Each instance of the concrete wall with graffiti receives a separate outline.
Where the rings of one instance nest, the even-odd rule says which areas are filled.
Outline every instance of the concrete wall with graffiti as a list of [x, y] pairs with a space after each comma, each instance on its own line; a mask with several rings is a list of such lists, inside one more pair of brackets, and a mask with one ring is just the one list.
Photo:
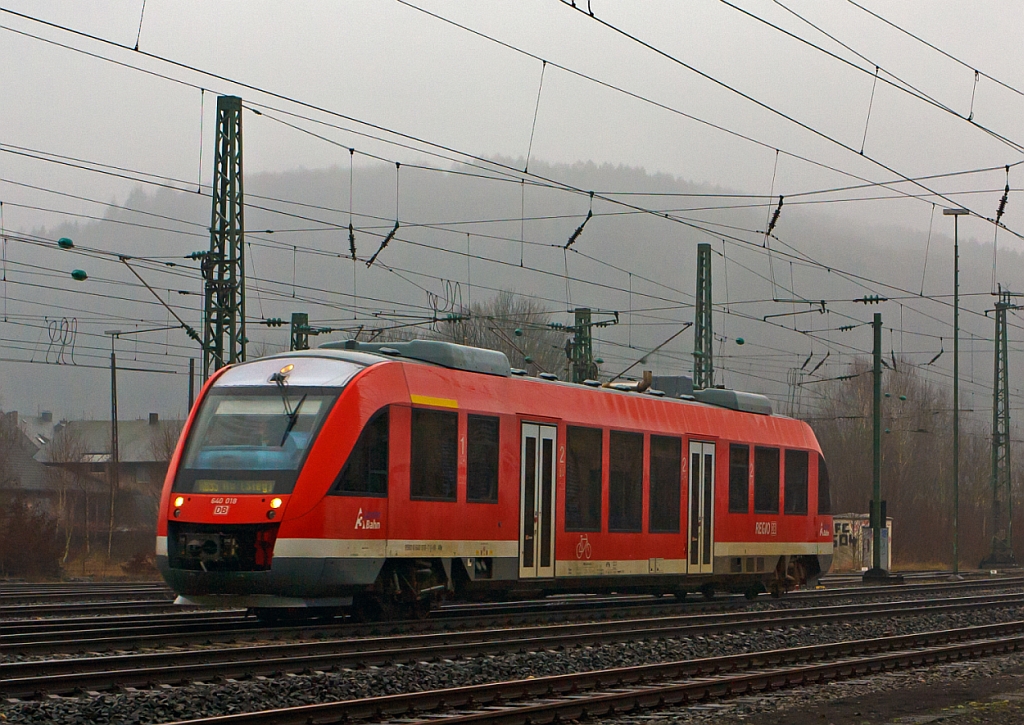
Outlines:
[[[834, 555], [831, 572], [859, 572], [871, 568], [873, 553], [873, 541], [872, 530], [869, 525], [869, 516], [865, 514], [842, 514], [833, 516]], [[887, 518], [886, 527], [882, 532], [882, 567], [887, 570], [891, 570], [892, 558], [892, 518]]]

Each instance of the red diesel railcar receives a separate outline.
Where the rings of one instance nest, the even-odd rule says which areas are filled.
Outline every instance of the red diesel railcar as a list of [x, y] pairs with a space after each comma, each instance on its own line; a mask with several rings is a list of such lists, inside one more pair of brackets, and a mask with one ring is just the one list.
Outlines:
[[434, 600], [539, 595], [560, 592], [640, 592], [667, 593], [777, 590], [813, 580], [831, 565], [832, 545], [827, 471], [814, 435], [806, 423], [773, 414], [765, 397], [714, 388], [673, 399], [641, 386], [594, 387], [531, 377], [510, 368], [503, 353], [433, 341], [371, 344], [348, 341], [225, 367], [209, 380], [190, 416], [167, 473], [158, 523], [157, 562], [164, 577], [182, 601], [214, 606], [247, 606], [268, 617], [286, 610], [321, 612], [348, 608], [365, 617], [403, 616], [425, 610]]

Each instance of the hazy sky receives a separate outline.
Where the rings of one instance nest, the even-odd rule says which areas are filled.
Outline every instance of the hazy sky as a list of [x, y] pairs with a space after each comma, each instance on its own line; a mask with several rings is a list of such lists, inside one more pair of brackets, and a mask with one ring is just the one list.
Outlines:
[[[152, 0], [146, 4], [139, 48], [146, 51], [453, 148], [481, 155], [526, 156], [542, 64], [395, 2], [180, 2]], [[591, 161], [630, 165], [751, 192], [775, 194], [844, 184], [844, 177], [782, 155], [776, 168], [773, 146], [878, 181], [890, 174], [678, 65], [555, 0], [463, 3], [417, 0], [418, 5], [551, 61], [764, 142], [766, 149], [547, 66], [531, 154], [553, 162]], [[6, 7], [124, 44], [126, 51], [3, 14], [3, 24], [0, 141], [190, 180], [199, 176], [200, 92], [15, 34], [17, 29], [161, 72], [209, 89], [203, 121], [209, 138], [216, 93], [238, 92], [244, 99], [300, 108], [133, 53], [142, 3], [7, 2]], [[597, 1], [591, 7], [599, 18], [859, 151], [874, 77], [835, 60], [718, 1], [616, 3]], [[975, 74], [874, 19], [845, 0], [787, 0], [786, 5], [869, 59], [864, 62], [769, 0], [741, 0], [737, 5], [866, 68], [876, 64], [963, 116], [973, 108], [975, 122], [1013, 139], [1024, 116], [1024, 98]], [[975, 127], [880, 81], [875, 88], [864, 152], [905, 175], [921, 175], [1012, 163], [1022, 156]], [[1024, 6], [1011, 2], [864, 2], [886, 17], [1000, 80], [1024, 89], [1020, 39], [1024, 26]], [[345, 163], [344, 154], [272, 122], [247, 122], [246, 167], [250, 172]], [[2, 178], [124, 198], [125, 183], [0, 154]], [[336, 132], [337, 140], [402, 161], [418, 155]], [[1003, 186], [999, 173], [983, 178], [934, 183], [943, 190]], [[7, 224], [15, 228], [38, 218], [9, 206]], [[907, 223], [917, 225], [928, 209], [909, 206]], [[212, 155], [207, 141], [202, 178], [208, 180]], [[2, 197], [17, 202], [23, 194], [3, 185]]]
[[[920, 44], [845, 0], [591, 2], [596, 20], [558, 0], [465, 3], [413, 0], [413, 4], [536, 56], [528, 57], [393, 0], [330, 2], [147, 2], [140, 35], [141, 1], [68, 2], [5, 2], [2, 7], [115, 42], [120, 48], [5, 12], [0, 18], [0, 198], [6, 232], [21, 233], [60, 223], [59, 211], [102, 214], [96, 205], [29, 187], [123, 203], [134, 182], [19, 156], [13, 147], [77, 158], [198, 184], [211, 181], [215, 95], [226, 93], [344, 127], [342, 131], [299, 121], [343, 146], [330, 145], [251, 112], [245, 116], [246, 173], [348, 165], [346, 145], [393, 160], [448, 165], [415, 140], [410, 149], [360, 136], [356, 131], [398, 141], [392, 130], [465, 153], [489, 157], [524, 158], [532, 140], [531, 158], [566, 163], [585, 161], [626, 165], [753, 194], [789, 195], [859, 183], [848, 174], [878, 182], [896, 177], [870, 160], [879, 161], [901, 175], [920, 176], [995, 167], [996, 171], [925, 181], [930, 188], [989, 217], [994, 215], [1006, 176], [1001, 167], [1022, 160], [1024, 96], [973, 72], [972, 68], [1024, 90], [1024, 5], [1013, 2], [858, 2], [969, 64], [967, 68]], [[926, 231], [935, 211], [928, 202], [888, 201], [835, 204], [828, 209], [867, 231], [882, 222]], [[993, 228], [979, 219], [964, 219], [960, 234], [990, 242]], [[1012, 193], [1003, 222], [1024, 232], [1024, 204]], [[861, 68], [855, 68], [756, 20], [743, 11], [776, 24]], [[380, 131], [259, 92], [268, 91], [386, 129]], [[253, 86], [259, 91], [166, 63], [154, 55]], [[53, 44], [58, 43], [173, 78], [168, 80]], [[570, 73], [555, 64], [627, 91], [642, 100]], [[1010, 185], [1019, 189], [1024, 166], [1010, 170]], [[950, 221], [940, 216], [935, 221], [948, 236]], [[750, 137], [758, 144], [707, 124]]]

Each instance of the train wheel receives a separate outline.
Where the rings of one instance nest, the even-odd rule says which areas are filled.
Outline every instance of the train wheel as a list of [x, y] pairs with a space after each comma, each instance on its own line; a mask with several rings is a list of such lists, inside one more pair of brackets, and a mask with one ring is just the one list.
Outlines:
[[684, 590], [679, 590], [674, 592], [673, 591], [673, 595], [679, 602], [685, 601], [688, 593]]
[[790, 556], [781, 556], [775, 569], [774, 578], [770, 585], [771, 597], [778, 598], [783, 594], [793, 588], [794, 579], [791, 575], [790, 571], [792, 563]]
[[765, 591], [764, 585], [759, 582], [747, 587], [744, 591], [744, 596], [749, 601], [755, 601], [761, 592]]
[[700, 587], [700, 591], [702, 595], [705, 600], [710, 601], [715, 598], [715, 588], [713, 584], [705, 584]]
[[262, 623], [269, 625], [275, 625], [280, 623], [283, 618], [283, 614], [281, 610], [277, 608], [254, 608], [249, 611]]

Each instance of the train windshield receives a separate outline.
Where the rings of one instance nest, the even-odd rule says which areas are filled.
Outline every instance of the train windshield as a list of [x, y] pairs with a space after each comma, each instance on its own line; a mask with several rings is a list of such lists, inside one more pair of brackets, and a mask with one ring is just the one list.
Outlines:
[[323, 393], [323, 389], [305, 390], [292, 388], [248, 390], [236, 389], [212, 390], [204, 402], [191, 431], [175, 489], [204, 493], [280, 493], [290, 488], [320, 425], [336, 395]]

